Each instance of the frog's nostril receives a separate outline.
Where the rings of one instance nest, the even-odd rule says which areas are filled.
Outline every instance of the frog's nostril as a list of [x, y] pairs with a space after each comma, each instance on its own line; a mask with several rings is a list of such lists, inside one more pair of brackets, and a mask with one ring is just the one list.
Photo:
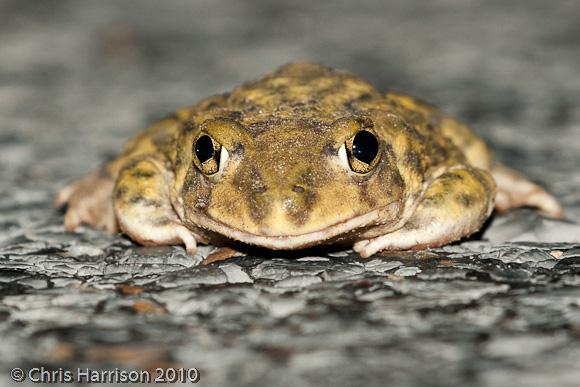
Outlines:
[[295, 185], [292, 187], [292, 191], [296, 193], [303, 193], [305, 191], [304, 187], [303, 187], [299, 185]]
[[[252, 182], [250, 186], [252, 192], [256, 194], [262, 194], [268, 191], [268, 187], [260, 181], [258, 180], [256, 180]], [[242, 189], [244, 188], [240, 188], [238, 189]]]

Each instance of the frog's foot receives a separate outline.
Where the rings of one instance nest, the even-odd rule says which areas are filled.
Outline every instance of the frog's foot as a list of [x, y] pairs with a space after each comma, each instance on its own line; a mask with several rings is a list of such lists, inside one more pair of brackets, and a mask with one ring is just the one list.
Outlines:
[[397, 250], [421, 249], [440, 246], [469, 235], [477, 231], [482, 225], [493, 209], [494, 195], [494, 183], [489, 173], [480, 169], [455, 169], [440, 176], [431, 183], [423, 195], [421, 201], [415, 211], [400, 229], [376, 238], [356, 242], [353, 247], [364, 259], [379, 251], [384, 249]]
[[184, 244], [188, 253], [193, 254], [196, 250], [196, 240], [201, 239], [182, 224], [171, 203], [170, 196], [170, 190], [172, 178], [171, 173], [164, 168], [162, 162], [154, 158], [144, 158], [129, 165], [121, 171], [113, 192], [113, 205], [121, 230], [137, 242], [146, 246]]
[[564, 210], [555, 198], [539, 186], [532, 182], [516, 171], [496, 163], [491, 172], [493, 177], [497, 185], [496, 204], [496, 209], [502, 213], [512, 208], [527, 206], [538, 208], [541, 213], [549, 217], [560, 218], [564, 218]]
[[54, 201], [54, 205], [58, 207], [68, 204], [64, 219], [64, 223], [66, 231], [74, 231], [80, 224], [87, 224], [99, 229], [103, 229], [112, 234], [118, 231], [118, 227], [114, 212], [111, 198], [114, 185], [114, 180], [103, 168], [92, 173], [86, 177], [60, 190]]

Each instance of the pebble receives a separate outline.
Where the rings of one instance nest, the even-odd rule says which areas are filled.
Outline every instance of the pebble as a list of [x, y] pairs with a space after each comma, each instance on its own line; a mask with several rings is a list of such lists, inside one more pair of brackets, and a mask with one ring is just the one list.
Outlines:
[[251, 277], [238, 265], [229, 263], [223, 264], [218, 267], [225, 273], [228, 283], [252, 283], [253, 281]]
[[321, 283], [322, 279], [318, 276], [302, 275], [298, 275], [300, 276], [289, 277], [281, 280], [276, 283], [276, 287], [287, 288], [300, 288], [307, 287], [311, 285]]
[[395, 275], [403, 277], [409, 277], [414, 276], [421, 272], [422, 271], [420, 268], [416, 267], [402, 267], [394, 272], [394, 276]]

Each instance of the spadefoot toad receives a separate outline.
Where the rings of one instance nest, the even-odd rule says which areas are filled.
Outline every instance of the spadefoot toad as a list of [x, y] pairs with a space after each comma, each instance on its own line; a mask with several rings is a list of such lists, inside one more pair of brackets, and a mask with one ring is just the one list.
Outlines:
[[142, 245], [184, 244], [189, 253], [195, 252], [197, 243], [226, 244], [237, 241], [272, 249], [297, 249], [322, 244], [340, 243], [350, 245], [364, 258], [384, 249], [395, 250], [419, 249], [443, 245], [477, 232], [494, 208], [504, 211], [512, 207], [533, 206], [549, 216], [560, 217], [564, 213], [557, 201], [543, 189], [512, 170], [494, 162], [487, 146], [469, 127], [436, 108], [407, 95], [394, 92], [381, 92], [357, 76], [314, 63], [297, 63], [286, 65], [260, 79], [244, 84], [225, 94], [210, 97], [154, 124], [129, 142], [118, 157], [83, 179], [61, 190], [55, 201], [57, 205], [68, 204], [65, 219], [65, 230], [73, 230], [82, 223], [113, 232], [120, 230]]

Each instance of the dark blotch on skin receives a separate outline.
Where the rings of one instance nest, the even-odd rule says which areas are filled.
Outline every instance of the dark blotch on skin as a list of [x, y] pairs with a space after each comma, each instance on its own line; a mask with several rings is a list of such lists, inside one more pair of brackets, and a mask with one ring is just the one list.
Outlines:
[[463, 176], [459, 174], [453, 173], [447, 173], [438, 179], [438, 181], [445, 189], [450, 190], [459, 182], [463, 180]]
[[298, 226], [304, 225], [309, 218], [312, 208], [316, 202], [317, 198], [316, 193], [311, 190], [309, 190], [301, 193], [302, 197], [297, 200], [301, 201], [296, 210], [297, 211], [291, 211], [289, 214], [293, 222]]
[[187, 173], [184, 184], [181, 190], [181, 196], [187, 199], [186, 206], [187, 207], [201, 211], [205, 211], [209, 205], [212, 186], [205, 177], [203, 177], [196, 167], [192, 166]]
[[406, 123], [403, 124], [402, 130], [410, 137], [413, 142], [415, 142], [423, 144], [427, 142], [427, 138], [420, 133], [416, 128]]
[[423, 172], [423, 164], [421, 156], [416, 152], [412, 150], [408, 152], [407, 152], [404, 159], [404, 162], [408, 167], [417, 172]]
[[306, 170], [299, 176], [297, 183], [292, 187], [292, 191], [298, 194], [296, 196], [296, 200], [298, 204], [295, 211], [291, 211], [289, 214], [293, 222], [298, 226], [304, 225], [309, 218], [313, 207], [317, 200], [318, 196], [316, 193], [319, 187], [327, 181], [328, 177], [317, 176], [310, 170]]
[[463, 175], [456, 173], [450, 173], [445, 176], [446, 180], [453, 181], [461, 181], [464, 179]]
[[168, 217], [164, 216], [164, 217], [155, 218], [151, 220], [151, 225], [160, 227], [161, 226], [166, 226], [172, 223], [172, 220]]
[[182, 124], [182, 130], [185, 132], [190, 132], [195, 130], [196, 129], [196, 125], [192, 122], [186, 122]]
[[362, 93], [357, 99], [357, 101], [367, 101], [373, 98], [373, 95], [369, 93]]
[[232, 148], [230, 153], [233, 155], [238, 156], [242, 156], [244, 153], [244, 148], [242, 144], [240, 143], [236, 143]]
[[255, 137], [263, 133], [268, 130], [270, 124], [269, 122], [259, 121], [261, 122], [256, 122], [248, 125], [246, 126], [246, 130], [253, 136]]
[[216, 108], [220, 107], [220, 104], [215, 101], [212, 101], [206, 105], [205, 108], [209, 110], [210, 109]]
[[152, 142], [157, 148], [161, 148], [165, 147], [169, 143], [170, 137], [165, 132], [161, 131], [160, 132], [153, 136], [152, 138]]
[[230, 97], [231, 93], [230, 92], [226, 92], [221, 94], [215, 95], [207, 99], [204, 104], [203, 107], [204, 110], [209, 110], [221, 107], [223, 106], [226, 100]]
[[324, 154], [328, 156], [332, 156], [337, 154], [337, 150], [334, 148], [334, 144], [332, 143], [329, 143], [325, 144], [322, 151], [323, 153]]
[[258, 196], [267, 190], [267, 188], [263, 181], [263, 179], [258, 171], [258, 168], [247, 165], [237, 174], [233, 181], [234, 185], [245, 188], [243, 193], [247, 204], [250, 210], [250, 214], [249, 214], [256, 223], [261, 223], [270, 211], [269, 204], [264, 202], [263, 197]]
[[436, 145], [431, 148], [432, 150], [433, 160], [437, 163], [441, 163], [450, 158], [450, 154], [448, 150], [449, 149], [444, 148], [441, 146], [436, 146]]
[[121, 199], [127, 194], [128, 190], [129, 189], [125, 186], [121, 186], [116, 188], [114, 193], [115, 199], [119, 200], [120, 199]]
[[242, 118], [242, 112], [238, 111], [227, 111], [222, 117], [222, 118], [233, 121], [240, 121]]
[[474, 204], [475, 200], [475, 199], [472, 195], [464, 193], [462, 193], [457, 196], [457, 200], [464, 206], [466, 207], [470, 207]]
[[143, 170], [138, 170], [138, 169], [131, 172], [131, 176], [135, 178], [143, 179], [147, 179], [151, 178], [155, 176], [155, 172], [151, 171]]
[[368, 207], [373, 208], [376, 204], [376, 200], [371, 194], [370, 196], [368, 190], [368, 186], [367, 184], [363, 184], [359, 186], [359, 195], [362, 201], [366, 203]]
[[373, 97], [373, 95], [369, 93], [364, 93], [359, 96], [349, 101], [345, 102], [345, 107], [349, 110], [353, 112], [357, 112], [356, 104], [359, 103], [371, 100]]
[[365, 129], [372, 128], [374, 127], [374, 124], [371, 118], [364, 116], [360, 117], [358, 117], [357, 120], [361, 126], [361, 127]]
[[446, 193], [442, 192], [437, 193], [424, 198], [421, 204], [426, 207], [437, 206], [439, 206], [445, 199]]
[[127, 201], [131, 204], [137, 204], [145, 206], [157, 207], [161, 207], [163, 205], [162, 204], [159, 200], [149, 199], [139, 196], [133, 196]]

